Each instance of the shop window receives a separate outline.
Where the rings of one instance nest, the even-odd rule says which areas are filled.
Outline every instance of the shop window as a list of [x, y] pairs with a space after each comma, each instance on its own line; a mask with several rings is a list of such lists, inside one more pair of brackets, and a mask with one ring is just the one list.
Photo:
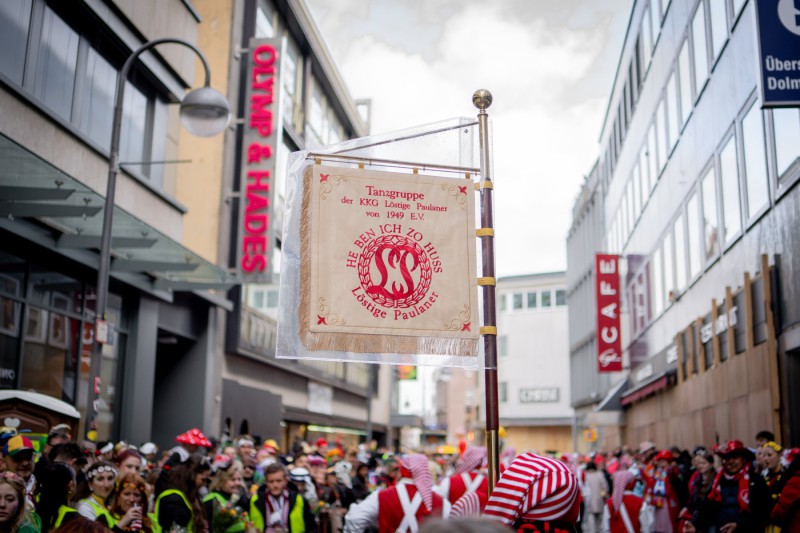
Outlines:
[[537, 292], [535, 291], [529, 291], [526, 296], [527, 298], [527, 307], [530, 309], [535, 309], [537, 306]]
[[0, 296], [0, 389], [9, 389], [16, 388], [17, 366], [17, 355], [19, 347], [21, 322], [21, 303]]
[[693, 105], [692, 88], [691, 80], [689, 50], [688, 39], [683, 42], [678, 58], [679, 86], [680, 114], [680, 124], [684, 126], [690, 115]]
[[20, 388], [24, 390], [31, 390], [52, 396], [70, 403], [75, 403], [77, 360], [75, 349], [78, 345], [77, 332], [79, 331], [77, 321], [60, 314], [51, 312], [39, 307], [29, 306], [24, 333], [25, 344], [23, 351]]
[[692, 22], [692, 44], [694, 64], [695, 92], [696, 98], [700, 94], [707, 79], [709, 70], [706, 31], [704, 2], [700, 2]]
[[701, 259], [702, 233], [703, 229], [700, 223], [700, 207], [697, 192], [694, 192], [690, 198], [687, 204], [688, 253], [689, 271], [689, 279], [693, 279], [700, 274], [703, 263]]
[[707, 262], [715, 258], [719, 252], [719, 220], [717, 202], [717, 193], [716, 178], [713, 165], [701, 180], [702, 199], [703, 211], [703, 230], [705, 261]]
[[738, 236], [741, 230], [741, 210], [738, 169], [735, 135], [729, 138], [720, 154], [720, 178], [723, 213], [724, 235], [726, 244]]
[[[778, 181], [787, 181], [793, 175], [797, 175], [800, 170], [800, 128], [800, 110], [791, 108], [772, 109], [772, 115], [774, 131], [774, 151]], [[788, 172], [794, 167], [794, 173]]]
[[687, 281], [687, 263], [686, 246], [687, 244], [683, 214], [680, 214], [674, 223], [673, 230], [675, 251], [675, 279], [677, 292], [681, 292], [686, 287]]
[[0, 294], [4, 294], [12, 296], [20, 297], [24, 296], [24, 289], [25, 275], [27, 268], [26, 261], [0, 250]]
[[32, 0], [6, 0], [0, 3], [0, 28], [4, 29], [0, 33], [0, 71], [20, 86], [23, 82], [27, 40], [30, 24]]
[[544, 290], [540, 292], [541, 296], [541, 307], [543, 308], [547, 308], [551, 307], [552, 303], [551, 296], [551, 291], [549, 290]]
[[516, 310], [523, 309], [523, 294], [521, 293], [514, 293], [513, 296], [513, 309]]
[[73, 94], [75, 81], [79, 39], [78, 33], [71, 28], [58, 16], [49, 7], [45, 6], [42, 33], [36, 65], [36, 71], [34, 83], [34, 95], [51, 110], [65, 120], [69, 121], [71, 117]]
[[566, 301], [566, 291], [562, 289], [559, 289], [555, 291], [556, 295], [556, 306], [565, 306], [567, 302]]
[[508, 356], [508, 335], [500, 335], [497, 337], [498, 341], [498, 354], [501, 356]]
[[31, 291], [29, 299], [32, 303], [60, 311], [71, 313], [82, 313], [82, 283], [77, 280], [63, 274], [35, 266], [32, 270], [30, 279]]
[[764, 147], [764, 131], [762, 123], [762, 113], [760, 107], [754, 103], [750, 108], [742, 121], [742, 142], [744, 166], [744, 180], [746, 197], [747, 215], [748, 219], [752, 218], [762, 210], [769, 202], [769, 197], [766, 162]]
[[711, 32], [711, 49], [712, 63], [717, 59], [727, 39], [728, 33], [726, 6], [727, 0], [709, 0], [709, 9]]

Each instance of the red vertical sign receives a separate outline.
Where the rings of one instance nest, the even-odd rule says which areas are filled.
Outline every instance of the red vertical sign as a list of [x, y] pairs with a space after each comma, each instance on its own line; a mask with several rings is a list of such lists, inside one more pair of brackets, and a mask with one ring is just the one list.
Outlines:
[[620, 321], [620, 293], [619, 258], [615, 255], [597, 254], [595, 267], [596, 281], [597, 325], [598, 372], [613, 372], [622, 370], [622, 358]]

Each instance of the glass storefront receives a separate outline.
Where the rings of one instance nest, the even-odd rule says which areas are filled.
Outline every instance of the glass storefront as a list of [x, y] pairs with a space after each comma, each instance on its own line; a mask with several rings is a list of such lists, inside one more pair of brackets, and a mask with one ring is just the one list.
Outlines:
[[[95, 295], [93, 286], [85, 280], [49, 270], [43, 266], [0, 250], [0, 389], [18, 389], [42, 393], [74, 405], [83, 415], [86, 411], [90, 365], [92, 350]], [[103, 347], [100, 400], [98, 404], [98, 439], [105, 440], [112, 436], [118, 407], [116, 399], [121, 398], [118, 382], [118, 372], [122, 367], [127, 331], [123, 313], [122, 298], [110, 294], [108, 319], [113, 333], [111, 343]]]

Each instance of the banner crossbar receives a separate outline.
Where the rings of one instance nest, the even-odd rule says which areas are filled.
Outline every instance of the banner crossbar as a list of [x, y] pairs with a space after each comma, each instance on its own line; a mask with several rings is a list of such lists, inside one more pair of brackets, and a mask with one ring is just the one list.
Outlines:
[[393, 167], [404, 168], [419, 169], [420, 171], [431, 170], [456, 173], [473, 173], [480, 176], [480, 169], [472, 167], [463, 167], [448, 165], [444, 165], [403, 161], [396, 160], [368, 158], [338, 154], [328, 154], [322, 153], [310, 152], [306, 155], [306, 159], [313, 159], [323, 161], [354, 163], [361, 163], [373, 166]]

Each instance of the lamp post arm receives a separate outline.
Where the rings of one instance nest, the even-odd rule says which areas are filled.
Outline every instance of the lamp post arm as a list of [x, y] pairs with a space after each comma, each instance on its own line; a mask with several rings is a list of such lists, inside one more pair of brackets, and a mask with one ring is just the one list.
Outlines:
[[[205, 73], [205, 87], [210, 87], [210, 70], [208, 62], [200, 50], [194, 45], [184, 40], [175, 38], [161, 38], [144, 43], [128, 57], [118, 75], [116, 89], [109, 156], [109, 163], [106, 194], [104, 204], [103, 218], [96, 292], [96, 319], [106, 320], [110, 270], [112, 225], [115, 200], [116, 179], [120, 166], [120, 143], [125, 85], [130, 71], [138, 57], [144, 52], [160, 44], [168, 43], [179, 44], [192, 49], [202, 62]], [[95, 327], [95, 339], [90, 368], [90, 377], [88, 385], [87, 420], [84, 428], [87, 435], [93, 428], [93, 421], [96, 415], [95, 402], [99, 393], [97, 382], [100, 372], [102, 353], [102, 346], [97, 340], [97, 331]]]

